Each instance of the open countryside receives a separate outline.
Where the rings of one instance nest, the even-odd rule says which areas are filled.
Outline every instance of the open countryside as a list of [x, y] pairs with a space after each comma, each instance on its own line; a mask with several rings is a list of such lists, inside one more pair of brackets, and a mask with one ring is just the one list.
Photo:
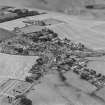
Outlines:
[[[66, 5], [58, 5], [59, 1], [60, 0], [56, 0], [56, 3], [50, 0], [48, 2], [45, 0], [44, 3], [47, 4], [49, 9], [53, 9], [53, 6], [58, 6], [57, 10], [61, 12], [61, 13], [46, 11], [47, 10], [42, 11], [39, 9], [35, 9], [11, 7], [1, 7], [0, 22], [1, 33], [0, 34], [0, 79], [0, 105], [45, 105], [105, 105], [105, 72], [104, 68], [105, 58], [105, 39], [104, 28], [104, 21], [100, 20], [96, 20], [81, 18], [80, 16], [63, 14], [61, 10], [65, 9]], [[82, 6], [82, 1], [77, 3], [79, 3], [78, 7]], [[52, 3], [48, 5], [47, 3]], [[71, 2], [66, 1], [67, 3]]]

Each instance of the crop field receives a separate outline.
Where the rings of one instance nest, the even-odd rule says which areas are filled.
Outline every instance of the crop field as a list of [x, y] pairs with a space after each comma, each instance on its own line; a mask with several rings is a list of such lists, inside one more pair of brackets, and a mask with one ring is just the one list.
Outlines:
[[14, 55], [4, 54], [0, 54], [0, 59], [1, 57], [0, 62], [0, 76], [3, 77], [3, 76], [8, 78], [12, 78], [23, 79], [24, 75], [29, 71], [27, 70], [31, 70], [30, 69], [35, 62], [38, 57], [34, 56], [35, 57], [31, 56], [20, 56]]

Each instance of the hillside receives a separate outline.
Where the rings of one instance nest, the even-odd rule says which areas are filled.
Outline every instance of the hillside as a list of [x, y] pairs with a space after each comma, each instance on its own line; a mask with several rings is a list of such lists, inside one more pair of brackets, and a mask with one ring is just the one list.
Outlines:
[[0, 0], [0, 1], [1, 5], [8, 5], [19, 6], [23, 7], [22, 6], [26, 7], [35, 8], [44, 9], [48, 9], [57, 11], [61, 11], [65, 9], [66, 8], [73, 8], [71, 7], [76, 8], [80, 7], [78, 8], [80, 8], [84, 6], [84, 4], [93, 4], [95, 3], [98, 4], [96, 3], [100, 4], [101, 3], [102, 5], [105, 1], [103, 0], [98, 1], [100, 0], [52, 0], [54, 1], [50, 0], [29, 0], [31, 1], [25, 0], [21, 0], [15, 1], [17, 0], [13, 1], [15, 0], [7, 0], [9, 1], [5, 0], [4, 1]]

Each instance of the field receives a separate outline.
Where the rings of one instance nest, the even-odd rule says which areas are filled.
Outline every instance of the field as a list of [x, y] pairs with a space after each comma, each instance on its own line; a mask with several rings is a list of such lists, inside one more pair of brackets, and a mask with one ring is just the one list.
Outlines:
[[[22, 81], [16, 80], [11, 80], [14, 84], [11, 85], [11, 87], [7, 86], [8, 89], [6, 90], [4, 92], [5, 95], [9, 95], [13, 97], [19, 95], [23, 94], [28, 90], [31, 88], [32, 84]], [[8, 83], [10, 81], [9, 79]], [[10, 88], [8, 88], [8, 87], [9, 87]], [[14, 92], [14, 90], [15, 90], [15, 91]]]
[[17, 27], [21, 28], [25, 26], [25, 23], [22, 21], [27, 21], [29, 19], [30, 20], [31, 19], [35, 19], [36, 20], [40, 18], [41, 21], [41, 17], [43, 20], [45, 16], [45, 19], [50, 15], [44, 14], [37, 16], [31, 16], [24, 18], [22, 18], [10, 21], [2, 23], [0, 23], [0, 28], [4, 28], [4, 29], [12, 31], [15, 27]]
[[44, 27], [45, 26], [41, 26], [31, 25], [27, 27], [24, 27], [20, 29], [22, 31], [19, 33], [23, 33], [24, 31], [25, 34], [38, 31], [42, 30]]
[[66, 72], [68, 73], [64, 74], [67, 79], [67, 83], [70, 85], [71, 85], [76, 88], [82, 91], [87, 93], [91, 93], [97, 89], [97, 88], [88, 82], [81, 79], [80, 78], [76, 73], [75, 75], [72, 71], [70, 72]]
[[[27, 97], [31, 99], [33, 101], [33, 105], [43, 105], [41, 104], [48, 105], [104, 105], [104, 103], [99, 100], [97, 100], [97, 99], [86, 94], [85, 93], [85, 92], [80, 91], [75, 87], [74, 87], [71, 85], [67, 86], [63, 83], [62, 83], [59, 78], [56, 74], [52, 75], [54, 74], [46, 76], [42, 79], [41, 84], [37, 85], [34, 88], [33, 86], [33, 90], [30, 91], [27, 95]], [[83, 86], [82, 84], [81, 87]], [[69, 79], [68, 80], [69, 82]], [[90, 87], [89, 88], [90, 90]]]
[[75, 41], [76, 42], [80, 42], [84, 44], [86, 46], [93, 49], [105, 49], [105, 40], [104, 42], [105, 38], [105, 35], [100, 33], [99, 35], [99, 33], [87, 28], [83, 28], [72, 24], [73, 25], [69, 24], [58, 24], [60, 25], [49, 27], [52, 29], [57, 33], [58, 33], [61, 38], [67, 37], [68, 38]]
[[[5, 92], [9, 89], [14, 85], [16, 84], [16, 80], [10, 80], [8, 79], [5, 83], [0, 86], [0, 95], [1, 95], [5, 94]], [[6, 95], [7, 95], [8, 94], [6, 94]]]
[[105, 75], [105, 57], [101, 57], [97, 58], [89, 58], [89, 60], [93, 60], [88, 63], [88, 67], [95, 70], [97, 73], [101, 73], [101, 74]]
[[95, 95], [101, 98], [103, 98], [101, 99], [105, 101], [105, 87], [101, 89], [100, 90], [95, 92]]
[[55, 25], [61, 23], [63, 23], [63, 21], [60, 21], [56, 19], [50, 18], [48, 19], [42, 20], [48, 25]]
[[101, 24], [95, 25], [91, 28], [94, 29], [100, 32], [101, 33], [105, 33], [105, 23]]
[[20, 56], [14, 55], [4, 54], [0, 54], [0, 59], [1, 57], [0, 62], [0, 77], [11, 78], [24, 79], [25, 73], [26, 75], [29, 69], [30, 71], [30, 69], [35, 62], [37, 58], [36, 56], [32, 57], [34, 56]]
[[46, 105], [66, 105], [68, 103], [61, 95], [57, 93], [57, 90], [51, 85], [46, 84], [48, 83], [41, 83], [41, 84], [34, 87], [35, 90], [29, 91], [31, 92], [26, 95], [33, 101], [33, 105], [37, 105], [35, 104], [39, 105], [43, 105], [41, 104]]
[[8, 30], [12, 31], [14, 28], [15, 27], [19, 27], [20, 28], [25, 26], [25, 25], [22, 21], [26, 19], [21, 18], [23, 19], [17, 19], [15, 20], [2, 23], [0, 23], [0, 27], [1, 27]]
[[4, 29], [0, 28], [0, 41], [5, 40], [12, 37], [16, 36], [16, 34]]
[[52, 0], [54, 1], [50, 0], [37, 0], [39, 1], [35, 0], [32, 0], [28, 1], [24, 0], [20, 0], [16, 1], [16, 0], [13, 2], [13, 0], [7, 0], [9, 1], [3, 0], [5, 1], [0, 0], [1, 5], [12, 5], [13, 6], [24, 7], [22, 6], [26, 7], [37, 8], [50, 10], [59, 11], [64, 11], [66, 7], [67, 8], [71, 8], [72, 9], [73, 7], [73, 10], [75, 6], [75, 8], [79, 7], [78, 8], [82, 7], [86, 4], [101, 3], [101, 4], [105, 2], [104, 0], [99, 0], [101, 1], [97, 0]]

